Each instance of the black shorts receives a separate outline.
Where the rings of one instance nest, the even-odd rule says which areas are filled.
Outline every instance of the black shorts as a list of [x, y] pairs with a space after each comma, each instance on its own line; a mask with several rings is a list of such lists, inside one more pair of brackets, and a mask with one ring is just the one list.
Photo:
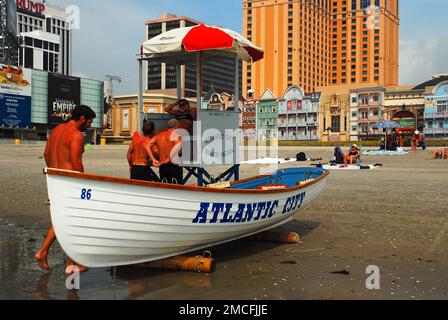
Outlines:
[[136, 180], [146, 181], [153, 182], [159, 182], [159, 179], [150, 166], [141, 166], [133, 165], [131, 171], [131, 179]]
[[180, 166], [172, 164], [166, 164], [161, 166], [160, 167], [160, 178], [162, 183], [177, 184], [183, 184], [183, 170]]

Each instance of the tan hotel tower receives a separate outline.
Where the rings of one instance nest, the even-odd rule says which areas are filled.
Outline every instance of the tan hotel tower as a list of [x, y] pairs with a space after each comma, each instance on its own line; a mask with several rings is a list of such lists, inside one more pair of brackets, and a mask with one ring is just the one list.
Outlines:
[[313, 92], [317, 87], [340, 85], [356, 85], [373, 84], [377, 86], [388, 86], [397, 85], [398, 81], [399, 10], [399, 0], [243, 0], [243, 32], [246, 37], [265, 50], [265, 59], [253, 64], [243, 64], [243, 91], [254, 90], [258, 97], [267, 87], [280, 98], [290, 85], [298, 84], [307, 92]]

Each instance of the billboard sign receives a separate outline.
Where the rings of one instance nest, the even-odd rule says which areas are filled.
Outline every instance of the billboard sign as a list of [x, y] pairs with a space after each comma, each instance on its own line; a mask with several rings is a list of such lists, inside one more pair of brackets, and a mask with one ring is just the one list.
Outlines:
[[41, 3], [34, 2], [30, 0], [17, 0], [12, 2], [16, 2], [16, 4], [17, 8], [32, 13], [42, 14], [45, 9], [45, 5]]
[[7, 126], [26, 128], [31, 125], [31, 96], [32, 92], [31, 81], [32, 73], [30, 69], [24, 69], [2, 65], [0, 63], [0, 124]]
[[51, 73], [48, 73], [48, 124], [50, 128], [53, 128], [60, 124], [68, 122], [71, 118], [71, 113], [76, 107], [80, 105], [80, 99], [81, 83], [80, 78], [74, 77]]
[[104, 82], [104, 107], [103, 128], [106, 129], [112, 129], [112, 109], [113, 99], [112, 80], [107, 80], [105, 81]]

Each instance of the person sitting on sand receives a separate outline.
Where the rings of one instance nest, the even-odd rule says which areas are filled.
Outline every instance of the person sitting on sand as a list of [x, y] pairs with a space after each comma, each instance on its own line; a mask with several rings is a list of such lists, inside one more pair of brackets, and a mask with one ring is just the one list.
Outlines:
[[336, 146], [338, 147], [335, 147], [334, 151], [335, 163], [338, 164], [345, 164], [345, 156], [341, 148], [342, 147]]
[[437, 151], [436, 150], [433, 154], [433, 160], [439, 159], [443, 159], [444, 160], [448, 159], [448, 148], [443, 148], [441, 152]]
[[420, 133], [419, 131], [415, 131], [414, 134], [411, 139], [411, 151], [417, 151], [419, 142], [420, 140]]
[[427, 148], [426, 143], [426, 138], [424, 134], [423, 133], [419, 135], [418, 147], [423, 149], [424, 150], [428, 149]]
[[360, 150], [357, 145], [353, 145], [345, 156], [345, 164], [348, 165], [352, 165], [357, 162], [361, 155]]

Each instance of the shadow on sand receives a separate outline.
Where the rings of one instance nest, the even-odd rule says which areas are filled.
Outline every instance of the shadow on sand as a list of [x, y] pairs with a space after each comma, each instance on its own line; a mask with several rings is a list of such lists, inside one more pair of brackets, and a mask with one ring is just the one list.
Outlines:
[[[114, 298], [132, 300], [141, 299], [152, 293], [179, 287], [195, 289], [209, 289], [213, 288], [213, 277], [208, 274], [203, 274], [188, 272], [169, 271], [138, 268], [134, 266], [125, 266], [127, 267], [109, 268], [89, 271], [93, 272], [101, 271], [103, 280], [96, 280], [95, 286], [99, 286], [98, 290], [104, 291], [111, 290], [114, 285], [127, 288], [127, 290], [121, 290], [119, 295]], [[287, 246], [289, 245], [260, 241], [250, 241], [246, 239], [242, 239], [208, 249], [212, 254], [217, 263], [218, 273], [224, 264], [233, 262], [243, 258], [248, 258], [261, 255], [265, 252], [281, 246]], [[282, 232], [295, 232], [299, 234], [301, 238], [312, 232], [320, 226], [320, 223], [307, 221], [298, 221], [296, 220], [274, 230]], [[56, 299], [48, 291], [48, 285], [51, 277], [51, 273], [47, 273], [38, 280], [36, 288], [36, 295], [37, 299], [52, 300]], [[67, 290], [66, 297], [58, 295], [57, 299], [77, 300], [81, 298], [76, 290]], [[190, 256], [202, 255], [205, 250], [188, 254]], [[255, 258], [253, 262], [261, 262]], [[97, 283], [106, 281], [107, 279], [107, 283]]]

